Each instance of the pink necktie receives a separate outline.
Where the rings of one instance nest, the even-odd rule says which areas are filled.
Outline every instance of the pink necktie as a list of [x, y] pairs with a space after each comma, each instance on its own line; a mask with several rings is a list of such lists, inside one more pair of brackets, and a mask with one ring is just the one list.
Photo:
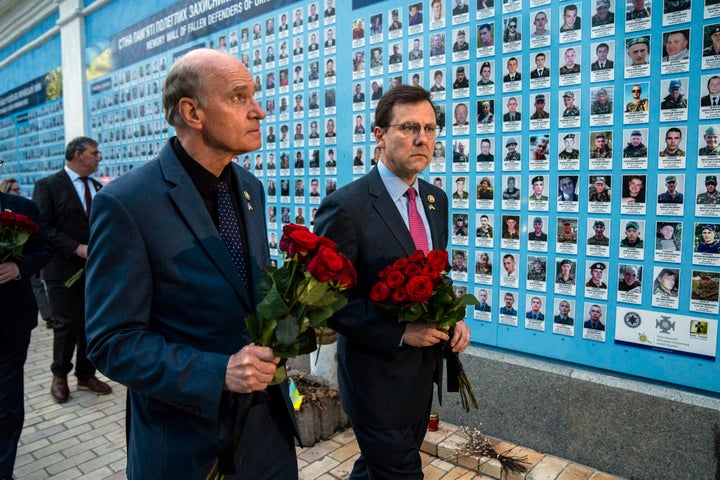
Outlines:
[[419, 213], [415, 202], [416, 196], [416, 190], [411, 186], [406, 192], [408, 199], [409, 227], [411, 236], [417, 249], [422, 251], [427, 255], [429, 252], [429, 244], [426, 230], [422, 218]]

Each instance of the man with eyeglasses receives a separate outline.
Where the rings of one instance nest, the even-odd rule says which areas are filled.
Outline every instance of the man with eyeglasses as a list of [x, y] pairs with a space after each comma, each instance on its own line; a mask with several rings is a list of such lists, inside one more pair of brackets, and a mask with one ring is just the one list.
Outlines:
[[[54, 335], [51, 394], [56, 403], [66, 403], [70, 397], [67, 376], [74, 367], [78, 390], [89, 390], [100, 395], [110, 394], [112, 390], [110, 386], [96, 377], [96, 369], [87, 356], [87, 342], [85, 334], [85, 275], [68, 288], [63, 283], [86, 266], [89, 238], [89, 217], [93, 198], [103, 185], [91, 177], [97, 170], [102, 157], [98, 147], [98, 142], [88, 137], [78, 137], [68, 143], [65, 153], [66, 162], [62, 170], [37, 182], [33, 192], [33, 198], [43, 216], [54, 258], [43, 270], [55, 322], [53, 331]], [[75, 365], [71, 362], [76, 349]]]
[[355, 266], [357, 273], [357, 286], [348, 292], [349, 304], [329, 320], [329, 325], [341, 335], [338, 344], [338, 369], [341, 397], [357, 438], [361, 453], [353, 468], [351, 478], [422, 478], [422, 464], [419, 452], [427, 427], [431, 404], [434, 370], [443, 366], [437, 361], [442, 356], [438, 343], [448, 339], [450, 350], [462, 352], [470, 344], [470, 329], [463, 321], [459, 322], [451, 335], [423, 322], [401, 323], [394, 317], [377, 309], [368, 295], [381, 270], [395, 259], [408, 256], [417, 250], [445, 249], [448, 241], [448, 200], [445, 191], [419, 178], [431, 161], [438, 131], [436, 115], [429, 92], [419, 87], [399, 85], [386, 93], [379, 101], [375, 113], [374, 135], [378, 146], [382, 149], [380, 161], [369, 173], [324, 198], [315, 217], [315, 233], [330, 238]]

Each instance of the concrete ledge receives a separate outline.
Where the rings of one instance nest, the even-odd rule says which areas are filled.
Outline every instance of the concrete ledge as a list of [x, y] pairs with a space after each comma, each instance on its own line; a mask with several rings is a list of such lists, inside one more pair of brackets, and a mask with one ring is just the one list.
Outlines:
[[[574, 462], [635, 480], [676, 480], [681, 478], [704, 479], [720, 478], [718, 470], [720, 452], [715, 452], [715, 442], [720, 442], [720, 398], [621, 377], [600, 373], [473, 346], [463, 357], [463, 363], [480, 405], [479, 410], [467, 413], [462, 409], [458, 394], [445, 394], [443, 406], [435, 404], [433, 409], [440, 414], [441, 421], [478, 428], [489, 436], [510, 439], [533, 450]], [[602, 478], [596, 472], [589, 478]]]

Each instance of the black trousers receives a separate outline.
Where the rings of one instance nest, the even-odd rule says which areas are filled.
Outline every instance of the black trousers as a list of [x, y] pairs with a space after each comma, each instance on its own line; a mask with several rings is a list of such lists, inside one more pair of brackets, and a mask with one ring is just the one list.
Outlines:
[[45, 282], [42, 278], [40, 271], [31, 277], [31, 283], [33, 291], [38, 307], [39, 312], [43, 320], [48, 320], [52, 318], [52, 311], [50, 305]]
[[360, 448], [361, 454], [355, 463], [349, 479], [354, 480], [420, 480], [424, 479], [419, 451], [427, 429], [432, 402], [430, 397], [424, 415], [411, 425], [395, 429], [381, 429], [365, 427], [359, 422], [351, 421], [354, 432]]
[[12, 336], [0, 335], [0, 477], [12, 476], [17, 452], [17, 445], [20, 438], [24, 420], [24, 366], [27, 356], [31, 335], [29, 331], [24, 334]]
[[284, 407], [274, 408], [271, 403], [263, 403], [252, 407], [253, 413], [249, 416], [240, 440], [245, 449], [241, 458], [236, 460], [236, 467], [237, 475], [227, 475], [227, 480], [258, 480], [271, 479], [298, 480], [298, 469], [292, 429], [285, 419]]
[[47, 283], [49, 297], [53, 312], [54, 324], [53, 362], [51, 368], [53, 376], [64, 377], [73, 369], [72, 358], [77, 346], [75, 374], [79, 380], [86, 380], [95, 376], [96, 370], [87, 357], [87, 343], [85, 329], [85, 296], [84, 291], [85, 283], [83, 277], [70, 288], [65, 287], [62, 283], [54, 282]]

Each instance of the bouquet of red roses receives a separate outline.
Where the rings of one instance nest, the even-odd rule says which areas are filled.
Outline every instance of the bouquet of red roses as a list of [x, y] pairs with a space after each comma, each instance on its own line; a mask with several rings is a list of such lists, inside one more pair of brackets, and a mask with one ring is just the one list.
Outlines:
[[22, 251], [25, 244], [31, 236], [37, 232], [38, 228], [37, 224], [31, 219], [25, 215], [15, 213], [11, 211], [2, 211], [0, 214], [0, 264], [12, 259], [18, 260], [22, 258]]
[[[280, 268], [268, 266], [257, 288], [260, 300], [256, 313], [246, 317], [247, 330], [255, 344], [272, 348], [275, 355], [284, 359], [313, 352], [317, 347], [316, 330], [321, 331], [327, 326], [327, 320], [348, 302], [342, 292], [356, 285], [357, 275], [354, 267], [348, 258], [337, 252], [336, 244], [326, 237], [317, 236], [301, 225], [289, 224], [284, 227], [279, 247], [284, 257]], [[286, 379], [285, 368], [280, 367], [272, 384], [276, 384]]]
[[[283, 359], [270, 385], [279, 384], [287, 379], [285, 359], [313, 352], [323, 340], [317, 338], [317, 331], [321, 334], [327, 326], [327, 320], [348, 302], [342, 292], [354, 286], [357, 280], [356, 271], [348, 258], [337, 252], [336, 244], [327, 238], [315, 235], [305, 226], [290, 224], [284, 227], [279, 247], [283, 254], [282, 264], [279, 268], [267, 266], [257, 287], [259, 301], [256, 312], [244, 319], [251, 339], [257, 345], [271, 347], [275, 356]], [[228, 411], [223, 413], [220, 445], [222, 445], [218, 458], [205, 480], [223, 480], [226, 474], [235, 473], [235, 457], [242, 455], [244, 450], [239, 440], [245, 423], [248, 409], [256, 402], [264, 401], [262, 397], [267, 392], [254, 392], [250, 395], [233, 396]]]
[[[448, 330], [451, 337], [454, 325], [465, 318], [468, 305], [475, 305], [479, 303], [473, 295], [467, 294], [457, 297], [452, 288], [452, 281], [447, 275], [450, 268], [447, 251], [437, 249], [429, 252], [427, 256], [420, 250], [415, 251], [410, 257], [400, 258], [380, 271], [379, 276], [380, 280], [373, 285], [369, 297], [380, 309], [397, 317], [400, 322], [420, 321], [436, 324], [438, 329]], [[459, 360], [458, 354], [450, 351], [449, 346], [444, 346], [446, 356], [457, 370], [457, 387], [460, 393], [463, 407], [469, 412], [471, 402], [477, 410], [478, 405], [470, 384]], [[448, 390], [455, 391], [450, 389], [455, 380], [448, 377]]]

